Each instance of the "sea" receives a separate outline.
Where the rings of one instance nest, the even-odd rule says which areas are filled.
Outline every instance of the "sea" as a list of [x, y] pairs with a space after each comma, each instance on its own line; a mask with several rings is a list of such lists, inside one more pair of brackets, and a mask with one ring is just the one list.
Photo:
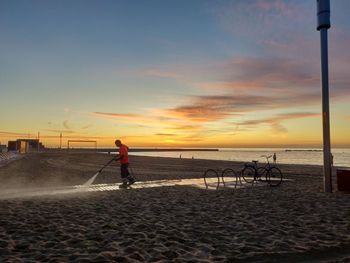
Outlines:
[[[249, 162], [253, 160], [257, 160], [260, 162], [266, 162], [265, 156], [273, 155], [275, 152], [277, 159], [277, 163], [284, 164], [300, 164], [319, 165], [323, 165], [323, 153], [321, 149], [295, 148], [221, 148], [216, 151], [168, 151], [136, 152], [131, 152], [130, 155], [177, 158], [200, 159], [217, 160], [236, 161]], [[340, 167], [350, 167], [350, 148], [332, 148], [333, 161], [333, 165]], [[272, 158], [270, 160], [272, 163]]]

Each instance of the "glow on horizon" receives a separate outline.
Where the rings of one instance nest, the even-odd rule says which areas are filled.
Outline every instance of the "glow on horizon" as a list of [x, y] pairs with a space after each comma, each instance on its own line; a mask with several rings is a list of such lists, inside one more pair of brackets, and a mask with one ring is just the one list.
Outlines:
[[[315, 2], [283, 0], [203, 1], [177, 1], [172, 3], [155, 0], [148, 4], [125, 1], [88, 1], [62, 1], [58, 3], [41, 1], [21, 2], [13, 1], [0, 4], [0, 95], [2, 99], [0, 106], [0, 143], [19, 138], [37, 138], [38, 131], [45, 146], [59, 147], [59, 133], [63, 133], [63, 147], [68, 139], [96, 139], [100, 147], [113, 147], [115, 138], [120, 138], [130, 147], [285, 147], [319, 147], [322, 142], [319, 36], [316, 30], [316, 6]], [[332, 3], [332, 27], [329, 32], [331, 112], [331, 139], [334, 147], [350, 147], [350, 88], [350, 53], [346, 51], [350, 45], [350, 24], [346, 10], [350, 9], [350, 1], [340, 0]]]

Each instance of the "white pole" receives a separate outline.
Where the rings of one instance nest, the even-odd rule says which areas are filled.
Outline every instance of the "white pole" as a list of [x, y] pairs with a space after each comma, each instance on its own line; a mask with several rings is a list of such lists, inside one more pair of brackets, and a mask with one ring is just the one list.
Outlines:
[[39, 153], [40, 147], [40, 132], [38, 132], [38, 139], [37, 150]]
[[331, 155], [330, 133], [329, 100], [329, 95], [328, 62], [328, 46], [327, 31], [330, 27], [330, 0], [317, 0], [317, 11], [318, 23], [317, 28], [320, 32], [321, 56], [321, 75], [322, 97], [322, 110], [323, 132], [323, 151], [324, 173], [324, 192], [332, 192], [332, 178]]
[[62, 149], [62, 131], [60, 134], [60, 149]]

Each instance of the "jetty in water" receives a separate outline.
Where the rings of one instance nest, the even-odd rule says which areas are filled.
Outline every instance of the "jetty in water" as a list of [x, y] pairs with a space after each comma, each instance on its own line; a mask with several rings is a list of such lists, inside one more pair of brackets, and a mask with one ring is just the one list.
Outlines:
[[[219, 149], [215, 148], [129, 148], [129, 152], [173, 152], [204, 151], [219, 151]], [[60, 149], [56, 148], [46, 148], [45, 151], [49, 151], [50, 152], [55, 151], [59, 151], [80, 152], [90, 152], [107, 153], [111, 153], [116, 152], [119, 150], [115, 147], [113, 148], [64, 148]]]

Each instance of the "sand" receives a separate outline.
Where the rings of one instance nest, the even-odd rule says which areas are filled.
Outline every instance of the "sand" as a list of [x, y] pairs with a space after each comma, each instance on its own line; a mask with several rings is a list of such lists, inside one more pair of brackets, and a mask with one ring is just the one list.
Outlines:
[[[122, 191], [90, 192], [56, 196], [0, 200], [0, 262], [194, 262], [350, 262], [350, 195], [341, 193], [326, 194], [321, 191], [322, 183], [321, 168], [317, 166], [280, 165], [289, 181], [285, 181], [278, 189], [266, 186], [237, 189], [206, 190], [188, 186], [179, 186], [135, 189]], [[94, 175], [104, 163], [108, 162], [110, 156], [91, 154], [46, 153], [26, 156], [0, 168], [0, 191], [14, 187], [18, 188], [59, 186], [82, 184]], [[169, 179], [200, 178], [206, 168], [222, 169], [230, 166], [238, 171], [243, 164], [219, 161], [141, 157], [131, 157], [133, 170], [139, 181]], [[120, 182], [117, 164], [108, 168], [97, 177], [95, 183], [116, 183]]]

